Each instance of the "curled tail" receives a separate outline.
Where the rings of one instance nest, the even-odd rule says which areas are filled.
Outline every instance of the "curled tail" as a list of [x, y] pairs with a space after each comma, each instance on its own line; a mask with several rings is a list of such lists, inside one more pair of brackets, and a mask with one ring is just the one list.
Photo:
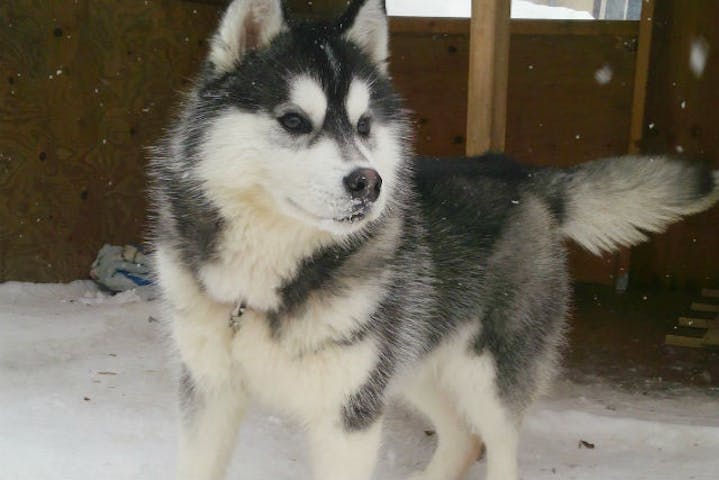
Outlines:
[[537, 177], [540, 188], [552, 203], [561, 205], [563, 233], [594, 254], [613, 251], [622, 246], [634, 245], [647, 239], [646, 232], [661, 232], [684, 216], [700, 212], [707, 209], [719, 200], [719, 171], [713, 171], [698, 162], [693, 163], [660, 157], [628, 156], [594, 161], [563, 170], [546, 170]]

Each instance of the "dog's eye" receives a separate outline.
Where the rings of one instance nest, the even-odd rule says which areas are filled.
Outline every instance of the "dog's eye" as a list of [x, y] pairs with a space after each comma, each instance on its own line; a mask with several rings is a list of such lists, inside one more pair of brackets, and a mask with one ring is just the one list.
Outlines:
[[370, 117], [364, 116], [358, 121], [357, 128], [357, 132], [362, 136], [369, 136], [371, 129], [371, 121]]
[[285, 129], [291, 133], [302, 134], [310, 133], [312, 130], [312, 125], [308, 119], [297, 113], [287, 113], [278, 118], [278, 120]]

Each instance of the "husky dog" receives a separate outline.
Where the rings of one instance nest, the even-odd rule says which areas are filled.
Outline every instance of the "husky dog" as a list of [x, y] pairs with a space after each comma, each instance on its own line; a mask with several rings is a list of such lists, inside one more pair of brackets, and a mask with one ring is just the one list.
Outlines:
[[383, 0], [354, 0], [337, 22], [288, 22], [280, 0], [234, 0], [211, 41], [208, 60], [176, 123], [152, 159], [155, 265], [166, 307], [167, 322], [181, 362], [181, 431], [178, 478], [185, 480], [222, 479], [247, 403], [256, 401], [298, 419], [307, 428], [316, 480], [368, 480], [372, 475], [380, 444], [382, 417], [389, 399], [400, 397], [430, 418], [438, 434], [438, 446], [426, 469], [412, 478], [424, 480], [458, 480], [476, 454], [475, 434], [486, 443], [489, 480], [517, 479], [518, 428], [526, 408], [553, 376], [562, 339], [569, 292], [564, 243], [569, 238], [597, 254], [645, 240], [645, 232], [659, 232], [682, 216], [709, 208], [719, 197], [719, 175], [698, 165], [660, 158], [627, 157], [602, 160], [567, 169], [527, 168], [499, 155], [447, 160], [413, 158], [407, 115], [388, 75], [388, 24]]

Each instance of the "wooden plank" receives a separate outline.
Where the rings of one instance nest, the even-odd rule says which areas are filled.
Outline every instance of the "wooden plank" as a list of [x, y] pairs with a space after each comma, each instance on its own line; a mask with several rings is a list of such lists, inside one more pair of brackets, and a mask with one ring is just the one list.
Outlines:
[[452, 35], [405, 33], [391, 31], [391, 54], [390, 71], [397, 89], [406, 100], [408, 108], [413, 112], [413, 129], [415, 150], [420, 154], [442, 156], [461, 156], [465, 154], [466, 119], [468, 75], [469, 40], [467, 35]]
[[[524, 162], [565, 167], [602, 157], [626, 154], [629, 134], [636, 52], [625, 45], [632, 43], [635, 37], [538, 35], [534, 36], [513, 36], [511, 43], [508, 106], [507, 151]], [[609, 65], [612, 72], [611, 81], [599, 85], [595, 75], [605, 65]]]
[[639, 153], [639, 143], [643, 137], [647, 87], [652, 38], [654, 7], [654, 0], [645, 0], [642, 5], [642, 13], [639, 27], [638, 48], [637, 52], [634, 85], [634, 93], [631, 122], [629, 150], [630, 153]]
[[702, 337], [690, 337], [675, 335], [665, 335], [665, 344], [675, 346], [695, 348], [701, 348], [705, 345]]
[[704, 312], [719, 313], [719, 305], [695, 302], [691, 304], [691, 310], [700, 312]]
[[665, 344], [669, 345], [693, 348], [719, 347], [719, 328], [709, 328], [702, 337], [693, 337], [677, 335], [665, 335]]
[[719, 328], [711, 328], [707, 330], [707, 331], [702, 340], [704, 345], [714, 347], [719, 347]]
[[680, 317], [678, 320], [678, 325], [683, 327], [702, 328], [719, 328], [719, 319], [709, 319], [686, 317]]
[[563, 35], [582, 36], [586, 35], [633, 36], [639, 35], [639, 21], [605, 21], [569, 20], [512, 20], [510, 26], [510, 31], [512, 35]]
[[494, 110], [492, 114], [492, 125], [490, 149], [498, 151], [505, 151], [506, 142], [508, 89], [509, 60], [511, 36], [510, 32], [511, 14], [511, 0], [494, 0], [499, 2], [499, 8], [496, 19], [494, 73], [494, 83], [493, 94]]
[[[638, 37], [640, 21], [592, 21], [570, 20], [550, 20], [518, 19], [511, 20], [509, 26], [511, 35], [526, 36], [545, 35], [578, 36], [595, 36], [600, 35], [607, 36]], [[470, 35], [470, 19], [460, 18], [404, 17], [390, 17], [390, 30], [394, 33], [441, 34], [460, 35]]]
[[389, 28], [392, 33], [417, 34], [421, 35], [434, 34], [439, 34], [460, 35], [469, 36], [470, 32], [470, 19], [448, 18], [416, 17], [389, 17]]
[[506, 113], [509, 49], [510, 0], [472, 0], [472, 17], [470, 25], [470, 47], [467, 116], [467, 141], [466, 150], [468, 155], [475, 155], [490, 150], [504, 151], [506, 132]]
[[206, 53], [206, 39], [216, 25], [219, 13], [217, 7], [186, 2], [94, 2], [90, 0], [46, 2], [19, 0], [0, 2], [0, 62], [4, 87], [0, 91], [0, 280], [18, 280], [63, 282], [87, 277], [92, 262], [103, 243], [121, 244], [141, 242], [146, 225], [145, 174], [146, 146], [153, 145], [163, 133], [180, 96], [175, 93], [188, 88]]
[[[633, 88], [633, 98], [630, 125], [628, 152], [634, 154], [639, 153], [639, 143], [643, 137], [647, 87], [652, 38], [654, 0], [645, 0], [642, 4], [642, 12], [638, 35], [638, 48], [636, 58]], [[616, 265], [615, 276], [618, 280], [617, 287], [621, 284], [626, 285], [624, 276], [630, 270], [631, 256], [631, 249], [622, 247], [616, 255]]]
[[[719, 0], [694, 0], [690, 1], [654, 0], [654, 26], [642, 148], [643, 153], [682, 153], [687, 159], [703, 159], [713, 169], [719, 168], [719, 97], [719, 48], [719, 29], [716, 24], [719, 17]], [[652, 241], [632, 248], [632, 285], [654, 288], [694, 289], [698, 286], [711, 286], [719, 283], [719, 236], [716, 229], [719, 224], [719, 208], [716, 207], [671, 226], [665, 234], [652, 236]], [[702, 45], [695, 42], [706, 42], [710, 49], [705, 67], [700, 75], [689, 67], [694, 45]]]
[[719, 290], [715, 289], [702, 289], [701, 294], [703, 297], [714, 298], [719, 298]]

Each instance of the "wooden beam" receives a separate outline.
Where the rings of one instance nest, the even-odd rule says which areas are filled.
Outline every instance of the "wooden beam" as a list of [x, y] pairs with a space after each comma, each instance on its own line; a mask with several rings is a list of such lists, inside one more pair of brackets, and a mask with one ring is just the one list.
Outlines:
[[395, 17], [389, 16], [389, 27], [391, 33], [414, 34], [423, 35], [436, 34], [460, 35], [465, 36], [469, 35], [470, 29], [470, 20], [463, 18], [445, 18], [423, 17]]
[[503, 151], [505, 146], [507, 105], [507, 94], [510, 30], [510, 0], [472, 0], [472, 18], [470, 24], [470, 49], [467, 118], [467, 145], [466, 150], [468, 155], [477, 155], [489, 150]]
[[652, 39], [652, 34], [655, 0], [645, 0], [642, 4], [642, 10], [639, 28], [638, 46], [634, 82], [634, 93], [630, 131], [629, 146], [629, 153], [638, 153], [640, 144], [643, 137], [646, 100], [646, 95]]
[[719, 305], [695, 302], [691, 304], [691, 310], [695, 311], [700, 312], [719, 313]]
[[715, 347], [719, 347], [719, 328], [709, 328], [703, 338], [703, 342], [705, 346]]
[[683, 327], [702, 328], [708, 329], [709, 328], [719, 328], [719, 319], [707, 319], [699, 318], [683, 317], [678, 318], [678, 325]]
[[690, 337], [675, 335], [665, 335], [665, 344], [675, 346], [687, 347], [692, 348], [701, 348], [705, 345], [704, 342], [703, 337]]
[[639, 27], [639, 21], [617, 21], [561, 20], [517, 19], [511, 21], [510, 29], [511, 35], [570, 35], [574, 36], [591, 35], [604, 35], [627, 36], [638, 35]]
[[[565, 36], [595, 36], [600, 35], [625, 37], [638, 36], [639, 30], [639, 21], [601, 21], [565, 20], [513, 19], [510, 23], [510, 34], [533, 36], [542, 35]], [[390, 31], [394, 33], [428, 35], [426, 34], [442, 34], [467, 36], [470, 32], [470, 19], [462, 18], [406, 17], [389, 17], [390, 25]]]
[[[643, 0], [642, 5], [642, 10], [639, 28], [637, 55], [635, 65], [634, 88], [629, 138], [628, 153], [633, 154], [639, 153], [641, 141], [643, 137], [647, 87], [650, 59], [654, 9], [654, 0]], [[631, 261], [631, 249], [623, 248], [615, 255], [616, 263], [615, 278], [623, 280], [617, 283], [618, 289], [628, 284], [621, 275], [626, 275], [630, 271]]]
[[703, 291], [701, 292], [702, 296], [712, 298], [719, 298], [719, 289], [708, 289], [706, 288], [701, 290]]

